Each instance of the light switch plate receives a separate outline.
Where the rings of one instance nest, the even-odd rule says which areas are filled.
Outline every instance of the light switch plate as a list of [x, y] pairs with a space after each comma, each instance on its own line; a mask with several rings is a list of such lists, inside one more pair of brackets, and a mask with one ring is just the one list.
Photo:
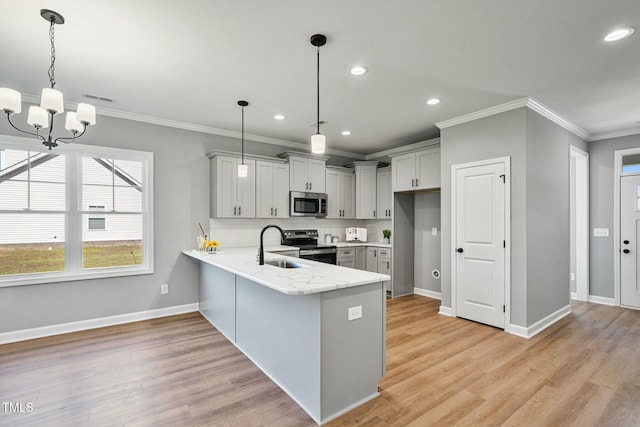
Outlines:
[[348, 310], [348, 321], [350, 321], [358, 319], [362, 317], [362, 307], [361, 305], [359, 306], [349, 307]]
[[607, 228], [594, 228], [593, 231], [593, 236], [596, 237], [609, 237], [609, 229]]
[[438, 229], [434, 227], [433, 229], [432, 227], [432, 235], [435, 236], [438, 234]]

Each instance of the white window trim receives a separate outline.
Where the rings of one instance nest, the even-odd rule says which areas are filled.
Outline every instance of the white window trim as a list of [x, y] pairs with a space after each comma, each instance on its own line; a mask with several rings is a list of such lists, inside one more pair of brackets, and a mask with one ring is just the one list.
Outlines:
[[[78, 143], [62, 144], [54, 149], [57, 153], [75, 156], [111, 157], [120, 160], [143, 161], [142, 179], [146, 184], [142, 191], [143, 205], [148, 209], [142, 212], [143, 218], [143, 262], [140, 266], [118, 267], [111, 267], [87, 270], [82, 271], [81, 246], [69, 244], [69, 242], [82, 242], [82, 232], [81, 227], [70, 228], [70, 223], [81, 224], [81, 217], [83, 213], [90, 213], [82, 210], [80, 199], [82, 184], [79, 173], [68, 174], [66, 182], [67, 186], [66, 210], [67, 218], [65, 232], [65, 271], [48, 273], [34, 273], [6, 276], [0, 276], [0, 288], [6, 287], [115, 277], [150, 274], [154, 273], [153, 194], [153, 153], [126, 149], [85, 145]], [[0, 135], [0, 144], [5, 148], [10, 149], [49, 152], [39, 141], [28, 138], [5, 135]]]

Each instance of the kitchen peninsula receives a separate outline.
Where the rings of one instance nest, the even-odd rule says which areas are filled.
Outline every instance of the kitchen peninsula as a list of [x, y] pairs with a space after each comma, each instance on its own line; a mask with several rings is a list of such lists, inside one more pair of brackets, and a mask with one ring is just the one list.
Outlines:
[[265, 265], [258, 265], [255, 248], [228, 249], [218, 254], [202, 254], [193, 250], [184, 250], [184, 254], [200, 261], [199, 309], [203, 316], [289, 395], [319, 424], [325, 423], [371, 399], [378, 396], [377, 381], [385, 375], [386, 332], [385, 327], [386, 297], [383, 282], [390, 280], [390, 276], [270, 253], [267, 246], [265, 256]]

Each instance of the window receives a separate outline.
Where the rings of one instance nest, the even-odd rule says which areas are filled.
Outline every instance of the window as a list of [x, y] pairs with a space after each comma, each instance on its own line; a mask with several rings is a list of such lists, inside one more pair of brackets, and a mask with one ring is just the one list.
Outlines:
[[[106, 223], [104, 214], [96, 213], [91, 213], [88, 218], [88, 230], [106, 230]], [[89, 212], [104, 212], [106, 206], [99, 206], [89, 205]]]
[[152, 213], [152, 153], [73, 144], [61, 146], [51, 151], [28, 139], [0, 137], [0, 286], [7, 286], [68, 280], [153, 273]]

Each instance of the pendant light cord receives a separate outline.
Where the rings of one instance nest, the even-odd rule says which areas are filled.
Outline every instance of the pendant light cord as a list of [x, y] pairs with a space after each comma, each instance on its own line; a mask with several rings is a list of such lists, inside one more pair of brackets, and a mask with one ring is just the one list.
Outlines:
[[320, 134], [319, 128], [320, 128], [319, 110], [320, 106], [320, 86], [319, 82], [320, 66], [320, 48], [318, 45], [317, 50], [317, 134]]
[[242, 106], [242, 115], [241, 136], [242, 134], [241, 141], [242, 161], [241, 161], [244, 166], [244, 106]]

